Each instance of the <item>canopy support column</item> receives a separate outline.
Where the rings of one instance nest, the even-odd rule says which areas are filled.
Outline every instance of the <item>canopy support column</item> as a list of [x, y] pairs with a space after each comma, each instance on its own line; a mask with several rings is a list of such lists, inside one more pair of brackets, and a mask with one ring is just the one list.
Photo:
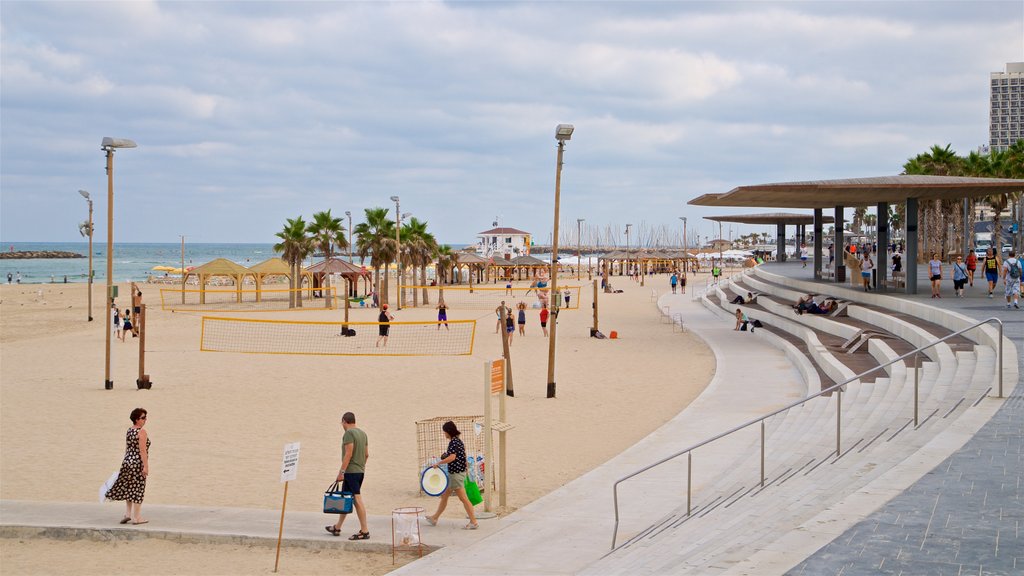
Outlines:
[[785, 243], [785, 231], [786, 229], [785, 224], [780, 222], [777, 226], [777, 253], [776, 262], [786, 262]]
[[834, 247], [833, 251], [834, 257], [834, 277], [836, 284], [845, 281], [845, 278], [840, 279], [840, 270], [844, 268], [845, 259], [844, 228], [844, 207], [840, 205], [836, 205], [834, 211]]
[[876, 274], [877, 282], [876, 289], [880, 292], [886, 292], [886, 283], [889, 269], [888, 262], [889, 230], [889, 215], [888, 210], [889, 206], [887, 202], [879, 202], [877, 206], [876, 224], [877, 234]]
[[814, 208], [814, 217], [813, 230], [814, 234], [813, 253], [813, 275], [816, 280], [820, 280], [822, 276], [822, 243], [823, 223], [822, 208]]
[[905, 271], [906, 283], [906, 294], [917, 294], [918, 248], [918, 198], [907, 198], [906, 213], [906, 230], [904, 235], [906, 243], [906, 253], [903, 259], [903, 266]]

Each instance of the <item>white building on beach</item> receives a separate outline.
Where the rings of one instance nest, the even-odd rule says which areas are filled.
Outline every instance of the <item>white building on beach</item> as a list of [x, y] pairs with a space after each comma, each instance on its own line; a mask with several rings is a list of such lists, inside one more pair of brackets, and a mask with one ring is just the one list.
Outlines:
[[531, 233], [508, 227], [496, 227], [489, 230], [478, 233], [478, 240], [476, 248], [477, 253], [482, 257], [496, 259], [515, 258], [519, 256], [530, 255]]

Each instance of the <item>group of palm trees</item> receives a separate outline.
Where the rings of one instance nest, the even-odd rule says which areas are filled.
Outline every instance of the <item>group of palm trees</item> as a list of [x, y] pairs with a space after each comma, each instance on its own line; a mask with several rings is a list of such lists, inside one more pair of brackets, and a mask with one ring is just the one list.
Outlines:
[[[963, 201], [958, 199], [921, 202], [919, 206], [919, 221], [924, 224], [925, 236], [921, 244], [926, 248], [919, 253], [923, 259], [936, 252], [944, 255], [957, 250], [966, 233], [969, 246], [973, 244], [973, 232], [975, 220], [975, 204], [980, 202], [992, 209], [993, 242], [998, 254], [1003, 227], [1000, 214], [1014, 203], [1023, 201], [1022, 192], [1006, 194], [995, 194], [979, 200], [968, 199], [968, 223], [965, 230], [962, 214]], [[903, 166], [904, 174], [1003, 178], [1024, 179], [1024, 140], [1019, 140], [1006, 150], [992, 151], [986, 154], [972, 152], [966, 156], [958, 156], [948, 144], [944, 147], [934, 145], [927, 151], [909, 159]], [[895, 218], [892, 223], [893, 227], [901, 226], [905, 216], [905, 203], [895, 206]]]
[[[386, 207], [365, 208], [365, 221], [356, 225], [353, 230], [355, 255], [363, 262], [369, 257], [374, 275], [373, 287], [381, 303], [388, 303], [388, 274], [381, 274], [381, 270], [400, 260], [402, 268], [409, 274], [407, 284], [427, 285], [427, 268], [436, 262], [438, 284], [446, 283], [450, 271], [456, 262], [456, 255], [448, 245], [440, 245], [427, 229], [427, 222], [411, 217], [401, 227], [396, 240], [396, 223]], [[295, 289], [301, 287], [301, 263], [312, 254], [319, 252], [329, 261], [338, 251], [348, 249], [352, 240], [348, 238], [341, 218], [333, 216], [329, 210], [314, 213], [311, 221], [307, 222], [302, 217], [288, 218], [282, 230], [275, 235], [280, 241], [273, 247], [291, 267], [289, 286], [293, 297], [289, 306], [301, 306], [300, 291]], [[418, 305], [418, 294], [413, 290], [413, 306]], [[428, 303], [428, 294], [425, 288], [422, 295], [424, 304]], [[325, 275], [325, 287], [329, 287], [329, 275]]]

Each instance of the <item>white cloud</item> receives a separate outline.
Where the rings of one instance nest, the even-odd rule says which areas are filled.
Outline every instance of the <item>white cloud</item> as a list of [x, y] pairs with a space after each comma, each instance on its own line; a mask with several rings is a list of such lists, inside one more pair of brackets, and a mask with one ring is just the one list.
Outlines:
[[543, 238], [549, 230], [556, 123], [571, 122], [578, 128], [566, 151], [563, 211], [583, 213], [592, 224], [701, 214], [684, 204], [690, 197], [753, 182], [894, 173], [906, 158], [937, 140], [965, 152], [987, 135], [987, 74], [1024, 54], [1024, 6], [1004, 3], [916, 3], [670, 3], [574, 2], [569, 3], [319, 2], [180, 3], [174, 2], [31, 3], [5, 3], [0, 35], [2, 203], [0, 226], [4, 239], [75, 239], [62, 201], [44, 223], [25, 215], [31, 197], [60, 197], [61, 191], [104, 187], [97, 145], [103, 135], [132, 137], [141, 147], [118, 159], [119, 178], [140, 191], [138, 210], [152, 202], [162, 218], [123, 232], [128, 240], [176, 239], [175, 222], [186, 221], [231, 241], [269, 239], [273, 232], [222, 221], [216, 210], [195, 210], [195, 202], [232, 207], [240, 197], [256, 200], [247, 208], [250, 221], [277, 222], [300, 211], [325, 208], [358, 212], [397, 194], [447, 242], [463, 242], [496, 215]]

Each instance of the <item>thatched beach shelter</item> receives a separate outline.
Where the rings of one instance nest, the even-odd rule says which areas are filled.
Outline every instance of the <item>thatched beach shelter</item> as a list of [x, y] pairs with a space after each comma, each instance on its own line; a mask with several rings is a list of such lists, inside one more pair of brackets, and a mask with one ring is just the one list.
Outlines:
[[[281, 258], [272, 257], [257, 264], [249, 268], [256, 280], [257, 296], [257, 301], [260, 301], [260, 293], [263, 289], [263, 285], [268, 278], [278, 276], [286, 277], [290, 279], [292, 271], [288, 263]], [[301, 273], [302, 277], [297, 285], [301, 286], [301, 280], [305, 278], [312, 286], [312, 276], [308, 270], [303, 269]]]
[[200, 303], [205, 304], [206, 286], [210, 278], [219, 276], [231, 278], [234, 282], [237, 294], [237, 302], [241, 302], [242, 296], [241, 290], [245, 276], [250, 276], [256, 282], [256, 274], [248, 268], [224, 258], [219, 258], [186, 272], [183, 282], [187, 282], [189, 276], [195, 276], [199, 279], [200, 295]]
[[527, 278], [537, 278], [541, 272], [550, 269], [550, 264], [533, 256], [527, 255], [523, 255], [515, 258], [507, 259], [498, 259], [492, 262], [491, 268], [495, 269], [495, 277], [510, 279], [515, 275], [518, 275], [518, 280], [523, 280], [523, 274], [526, 273]]
[[366, 269], [341, 259], [331, 257], [311, 266], [306, 270], [312, 277], [311, 285], [315, 288], [318, 288], [324, 284], [324, 277], [328, 274], [336, 274], [344, 277], [350, 286], [357, 286], [359, 278], [364, 280], [364, 293], [369, 293], [369, 279], [371, 272]]
[[486, 271], [489, 278], [489, 266], [492, 262], [490, 259], [484, 258], [474, 253], [462, 252], [457, 255], [455, 267], [459, 272], [460, 280], [462, 279], [461, 268], [466, 268], [470, 286], [473, 284], [473, 275], [476, 275], [478, 285], [483, 279], [479, 277], [480, 271]]

